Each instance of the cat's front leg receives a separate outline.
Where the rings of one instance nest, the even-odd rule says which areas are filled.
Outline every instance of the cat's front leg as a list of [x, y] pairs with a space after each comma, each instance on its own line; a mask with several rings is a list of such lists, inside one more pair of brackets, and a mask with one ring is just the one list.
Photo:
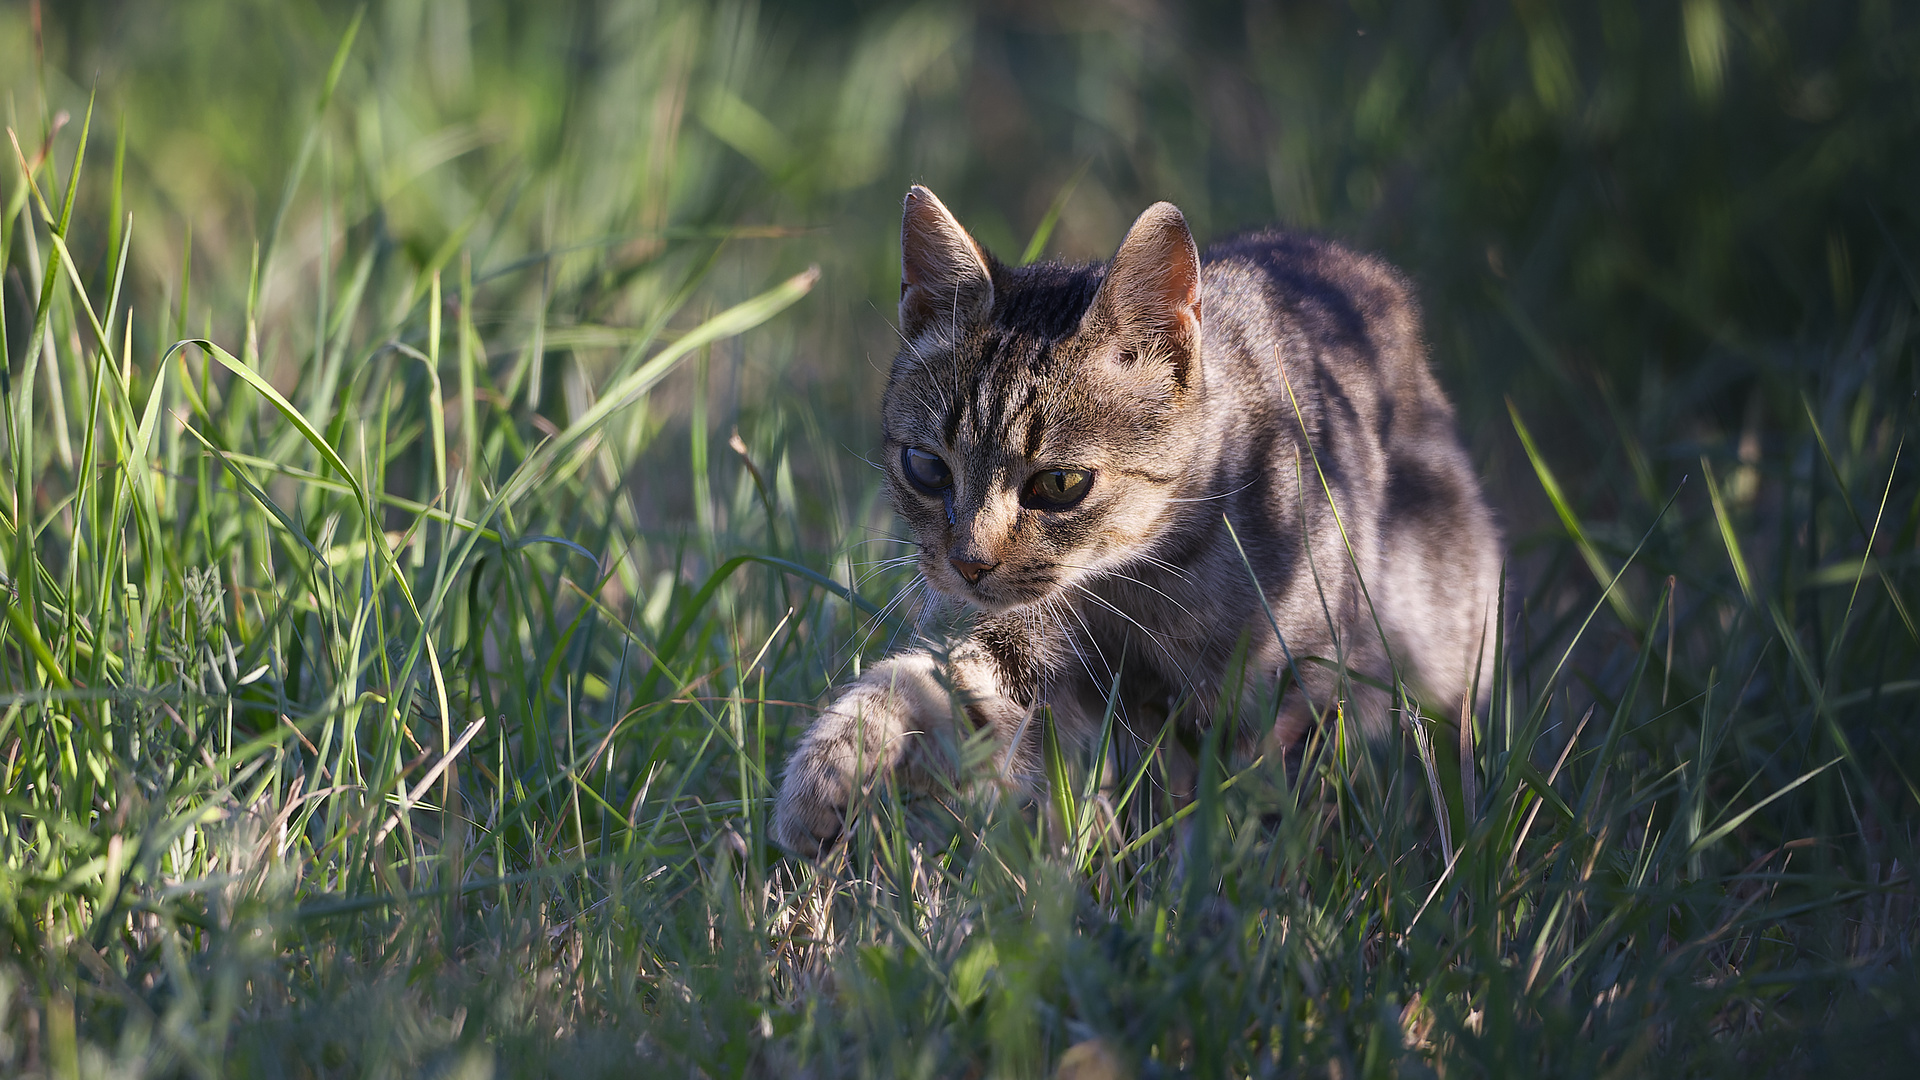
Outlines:
[[[955, 779], [951, 752], [957, 745], [956, 720], [966, 728], [991, 727], [1003, 755], [1017, 735], [1019, 718], [1031, 712], [1017, 700], [1001, 667], [978, 642], [964, 638], [938, 655], [924, 648], [892, 655], [874, 666], [835, 699], [802, 738], [789, 759], [775, 805], [773, 839], [790, 850], [811, 856], [833, 845], [844, 828], [847, 809], [857, 787], [893, 773], [909, 790], [932, 787], [936, 777]], [[1028, 755], [1015, 748], [1016, 767]]]
[[773, 826], [775, 840], [788, 849], [810, 856], [832, 845], [842, 831], [846, 811], [856, 784], [894, 771], [911, 763], [926, 769], [930, 753], [937, 753], [928, 735], [946, 728], [951, 710], [949, 693], [939, 677], [933, 656], [917, 650], [891, 656], [868, 670], [828, 707], [802, 738], [788, 761], [776, 804]]

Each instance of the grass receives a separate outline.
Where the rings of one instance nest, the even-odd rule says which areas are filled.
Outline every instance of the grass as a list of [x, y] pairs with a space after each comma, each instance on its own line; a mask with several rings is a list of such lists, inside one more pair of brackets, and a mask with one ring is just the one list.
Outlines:
[[[592, 5], [550, 23], [484, 4], [292, 8], [260, 33], [327, 44], [250, 50], [184, 3], [180, 35], [109, 34], [72, 15], [36, 54], [18, 9], [0, 11], [18, 154], [0, 172], [7, 463], [0, 533], [8, 590], [0, 646], [0, 1070], [31, 1075], [1041, 1075], [1105, 1052], [1135, 1075], [1878, 1075], [1915, 1052], [1913, 835], [1920, 784], [1915, 314], [1908, 120], [1864, 93], [1914, 36], [1868, 9], [1799, 35], [1806, 12], [1690, 3], [1676, 26], [1615, 3], [1599, 28], [1491, 9], [1444, 41], [1417, 17], [1328, 9], [1248, 29], [1332, 89], [1316, 92], [1244, 57], [1222, 68], [1322, 126], [1316, 144], [1282, 133], [1250, 182], [1229, 138], [1185, 154], [1225, 112], [1187, 99], [1176, 75], [1225, 48], [1198, 23], [1169, 60], [1128, 29], [1061, 42], [958, 5], [865, 13]], [[782, 754], [825, 693], [896, 638], [897, 539], [865, 463], [873, 378], [845, 357], [886, 357], [892, 199], [915, 168], [969, 192], [998, 251], [1097, 248], [1158, 176], [1204, 225], [1279, 216], [1343, 229], [1396, 255], [1424, 279], [1435, 346], [1510, 525], [1511, 583], [1490, 704], [1465, 732], [1421, 721], [1383, 749], [1320, 731], [1297, 778], [1206, 745], [1179, 873], [1154, 764], [1047, 738], [1048, 785], [1031, 800], [1001, 787], [978, 744], [963, 748], [976, 782], [939, 801], [870, 793], [842, 855], [816, 867], [770, 848], [765, 829]], [[1142, 116], [1101, 121], [1091, 156], [1055, 150], [1011, 198], [940, 144], [1015, 138], [952, 119], [1023, 48], [1035, 131], [1130, 100]], [[1675, 260], [1588, 204], [1595, 176], [1663, 209], [1633, 228], [1695, 230]], [[107, 70], [101, 92], [64, 82], [60, 53], [173, 61]], [[1766, 173], [1732, 193], [1700, 131], [1729, 135], [1728, 160]], [[1812, 116], [1808, 148], [1778, 145], [1779, 101]], [[1620, 51], [1621, 17], [1670, 53]], [[230, 87], [198, 83], [210, 54], [231, 56]], [[1086, 96], [1062, 109], [1053, 64]]]

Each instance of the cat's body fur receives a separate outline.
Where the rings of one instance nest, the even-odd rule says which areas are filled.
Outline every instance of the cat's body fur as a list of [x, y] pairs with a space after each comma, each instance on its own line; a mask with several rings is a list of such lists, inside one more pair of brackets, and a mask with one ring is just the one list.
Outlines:
[[[1164, 202], [1143, 213], [1110, 265], [1009, 267], [994, 263], [925, 188], [912, 190], [903, 226], [902, 338], [883, 407], [890, 495], [920, 545], [919, 568], [939, 598], [915, 645], [876, 664], [831, 704], [790, 758], [776, 810], [776, 839], [808, 854], [837, 837], [853, 782], [896, 769], [911, 786], [949, 768], [954, 723], [990, 727], [1015, 776], [1033, 775], [1038, 726], [1026, 721], [1044, 703], [1067, 735], [1097, 733], [1114, 671], [1120, 671], [1122, 731], [1152, 737], [1138, 719], [1186, 696], [1188, 717], [1239, 716], [1234, 743], [1290, 749], [1304, 736], [1314, 711], [1335, 704], [1375, 734], [1388, 729], [1391, 700], [1375, 686], [1401, 678], [1430, 710], [1452, 716], [1490, 665], [1501, 554], [1496, 530], [1454, 426], [1453, 410], [1429, 371], [1409, 287], [1389, 266], [1326, 241], [1281, 233], [1245, 235], [1212, 248], [1200, 261], [1180, 213]], [[1251, 726], [1284, 671], [1300, 684]], [[1226, 687], [1231, 669], [1254, 676]]]

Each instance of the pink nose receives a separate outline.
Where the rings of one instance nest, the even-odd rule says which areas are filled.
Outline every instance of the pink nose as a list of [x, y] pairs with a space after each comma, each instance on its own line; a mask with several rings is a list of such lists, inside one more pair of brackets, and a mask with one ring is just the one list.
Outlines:
[[977, 583], [983, 575], [997, 566], [997, 562], [989, 562], [966, 559], [956, 556], [949, 559], [951, 564], [969, 584]]

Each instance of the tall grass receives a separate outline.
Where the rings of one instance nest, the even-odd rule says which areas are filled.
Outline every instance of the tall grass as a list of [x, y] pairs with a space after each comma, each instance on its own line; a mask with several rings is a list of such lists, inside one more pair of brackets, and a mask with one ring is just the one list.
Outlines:
[[[1511, 524], [1512, 574], [1490, 705], [1464, 731], [1412, 717], [1389, 748], [1319, 731], [1296, 777], [1199, 742], [1200, 782], [1177, 857], [1156, 759], [1045, 738], [1049, 782], [1033, 799], [1000, 783], [981, 744], [962, 747], [973, 782], [937, 798], [862, 797], [843, 851], [817, 866], [772, 849], [765, 828], [782, 753], [828, 688], [897, 638], [902, 550], [865, 465], [861, 351], [882, 359], [896, 168], [988, 169], [940, 159], [940, 136], [1026, 32], [955, 5], [806, 20], [780, 9], [584, 5], [570, 23], [484, 6], [392, 4], [357, 14], [302, 9], [278, 33], [327, 33], [277, 80], [240, 53], [226, 121], [198, 111], [164, 142], [139, 72], [114, 106], [64, 82], [8, 19], [0, 58], [18, 59], [0, 236], [7, 360], [0, 755], [0, 1064], [33, 1075], [963, 1075], [1617, 1075], [1892, 1071], [1913, 1048], [1917, 617], [1916, 330], [1910, 203], [1867, 201], [1885, 227], [1868, 245], [1848, 217], [1822, 232], [1824, 200], [1779, 233], [1817, 236], [1830, 285], [1799, 321], [1735, 303], [1744, 275], [1716, 262], [1650, 301], [1553, 246], [1564, 225], [1508, 226], [1542, 252], [1506, 267], [1464, 213], [1395, 253], [1437, 275], [1465, 252], [1491, 269], [1431, 290], [1438, 359], [1456, 373]], [[1283, 26], [1346, 100], [1371, 101], [1371, 141], [1275, 142], [1266, 210], [1397, 236], [1389, 200], [1355, 177], [1395, 146], [1428, 154], [1506, 132], [1466, 173], [1578, 128], [1587, 48], [1686, 96], [1679, 115], [1749, 117], [1758, 89], [1721, 5], [1689, 2], [1667, 62], [1640, 61], [1536, 14], [1489, 13], [1463, 44], [1419, 52], [1423, 24], [1334, 11]], [[1064, 151], [983, 230], [1003, 252], [1087, 245], [1162, 146], [1144, 136], [1092, 166]], [[1179, 99], [1150, 63], [1125, 84], [1132, 29], [1084, 40], [1080, 106]], [[1407, 70], [1450, 72], [1470, 84], [1459, 127], [1408, 121]], [[1230, 163], [1166, 192], [1222, 221], [1245, 192]], [[1502, 115], [1473, 80], [1512, 56], [1530, 58]], [[1580, 177], [1521, 175], [1523, 199], [1577, 205]], [[1626, 336], [1578, 336], [1624, 311], [1655, 331], [1628, 361]], [[1871, 50], [1839, 51], [1837, 84], [1880, 77]], [[1215, 110], [1173, 107], [1144, 127], [1171, 139]], [[207, 27], [168, 46], [190, 58], [233, 39]], [[1848, 139], [1900, 122], [1860, 105]], [[1471, 176], [1415, 188], [1471, 200]], [[235, 151], [221, 123], [264, 134]], [[1315, 175], [1337, 150], [1352, 170]]]

